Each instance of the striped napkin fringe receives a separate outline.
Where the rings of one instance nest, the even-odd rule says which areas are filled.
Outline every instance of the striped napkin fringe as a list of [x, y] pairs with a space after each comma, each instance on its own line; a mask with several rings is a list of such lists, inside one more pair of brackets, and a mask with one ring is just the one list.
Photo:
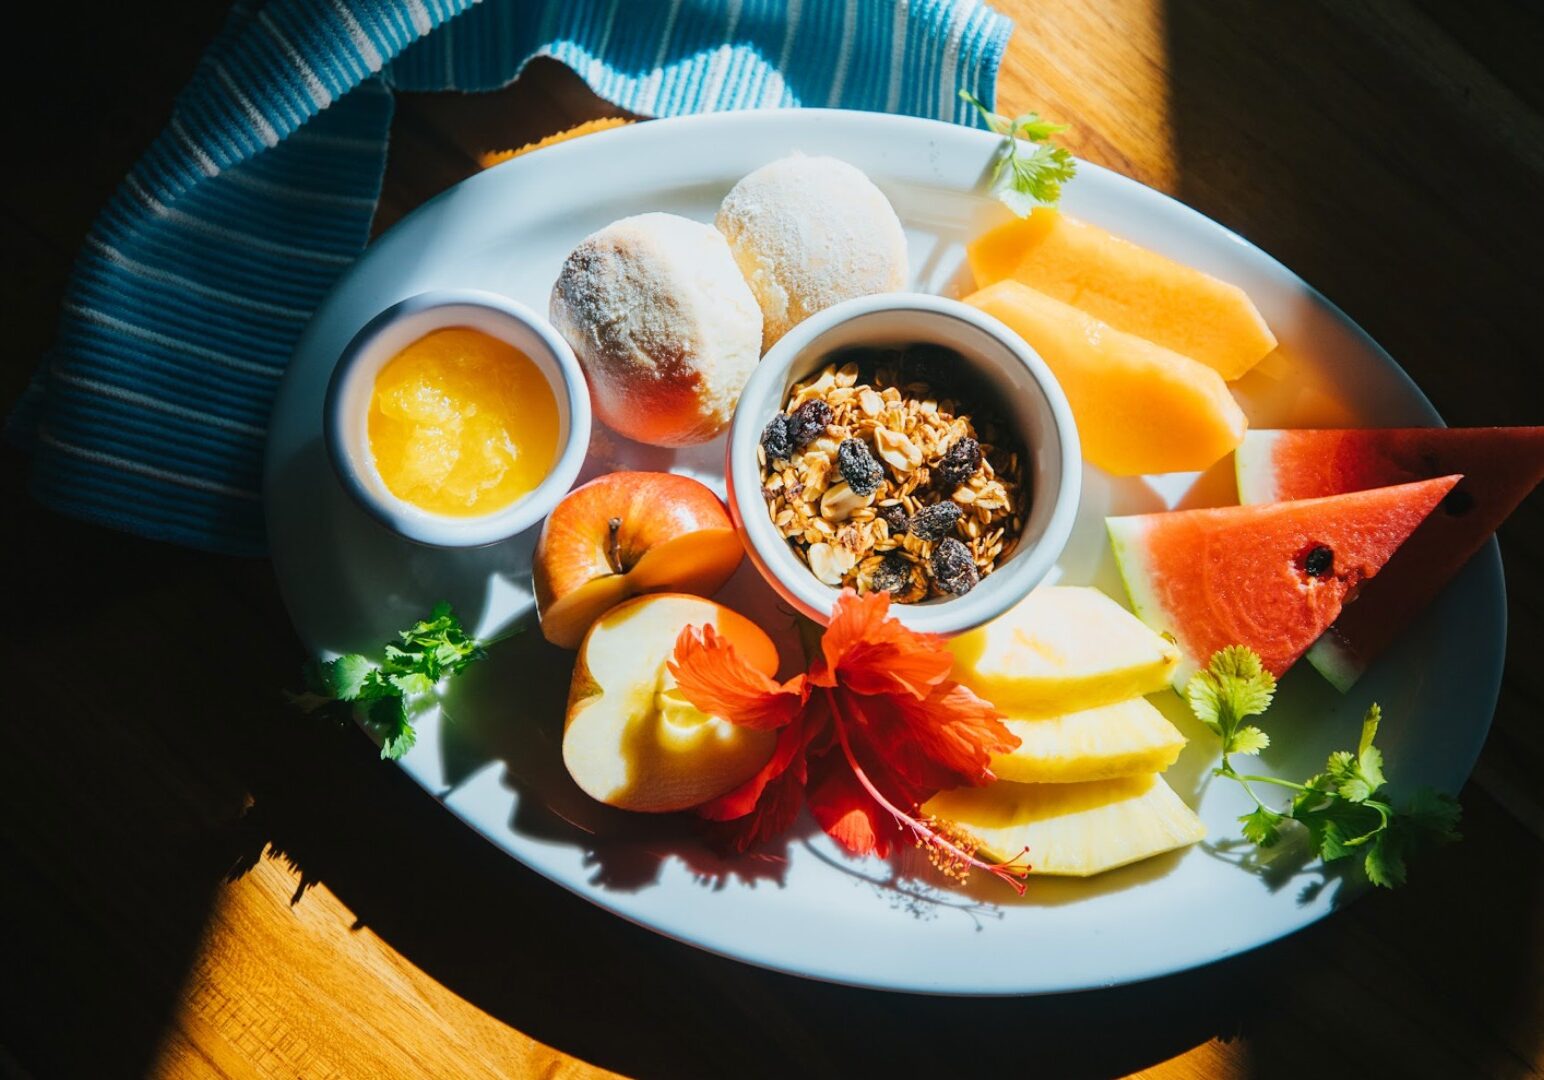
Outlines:
[[486, 0], [272, 0], [238, 3], [175, 104], [171, 119], [95, 221], [78, 259], [65, 297], [56, 344], [8, 424], [8, 435], [33, 449], [33, 491], [62, 512], [150, 537], [229, 553], [262, 553], [262, 457], [269, 412], [286, 364], [313, 310], [366, 244], [384, 170], [394, 90], [490, 90], [506, 85], [535, 56], [551, 56], [572, 68], [601, 96], [634, 113], [659, 116], [718, 110], [816, 105], [903, 113], [976, 123], [956, 92], [963, 87], [989, 102], [1011, 23], [976, 0], [548, 0]]

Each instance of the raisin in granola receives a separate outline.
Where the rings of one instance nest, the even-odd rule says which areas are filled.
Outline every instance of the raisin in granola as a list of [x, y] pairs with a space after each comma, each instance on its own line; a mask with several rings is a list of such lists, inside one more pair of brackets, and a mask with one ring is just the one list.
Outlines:
[[962, 595], [972, 590], [979, 581], [979, 573], [972, 559], [969, 549], [957, 539], [947, 536], [934, 549], [931, 561], [931, 566], [935, 583], [946, 592], [956, 595]]
[[861, 439], [847, 438], [839, 445], [837, 455], [839, 471], [854, 492], [862, 496], [869, 496], [877, 491], [884, 477], [882, 468], [872, 455], [867, 446]]
[[968, 434], [955, 441], [934, 469], [934, 474], [945, 487], [952, 489], [965, 485], [979, 468], [982, 460], [982, 452], [979, 442]]

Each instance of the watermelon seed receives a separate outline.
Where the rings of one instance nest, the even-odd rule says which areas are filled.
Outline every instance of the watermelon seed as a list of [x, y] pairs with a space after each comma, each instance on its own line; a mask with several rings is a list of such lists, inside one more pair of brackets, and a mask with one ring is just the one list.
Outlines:
[[1316, 578], [1324, 576], [1330, 572], [1333, 566], [1333, 551], [1328, 546], [1318, 545], [1309, 551], [1304, 561], [1304, 569], [1308, 575]]
[[1460, 489], [1453, 489], [1445, 496], [1440, 505], [1449, 516], [1462, 516], [1472, 509], [1475, 504], [1474, 497], [1467, 491]]

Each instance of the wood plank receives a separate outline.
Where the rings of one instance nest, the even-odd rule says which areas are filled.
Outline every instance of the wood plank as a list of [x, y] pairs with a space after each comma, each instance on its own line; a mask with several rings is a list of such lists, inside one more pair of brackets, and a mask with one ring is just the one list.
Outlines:
[[[25, 515], [0, 568], [10, 611], [7, 672], [22, 672], [0, 717], [0, 920], [0, 970], [21, 989], [0, 1012], [0, 1071], [53, 1075], [255, 1076], [504, 1075], [954, 1075], [1022, 1065], [1052, 1076], [1537, 1075], [1544, 1064], [1544, 844], [1537, 835], [1544, 671], [1532, 658], [1544, 640], [1544, 506], [1535, 498], [1503, 530], [1513, 631], [1503, 697], [1477, 784], [1465, 790], [1467, 840], [1423, 863], [1406, 890], [1368, 897], [1322, 925], [1233, 962], [1152, 984], [1058, 999], [961, 1001], [859, 992], [761, 972], [666, 941], [579, 902], [486, 845], [349, 731], [315, 727], [282, 706], [301, 656], [265, 564], [193, 554], [62, 520], [26, 501], [23, 458], [6, 448], [0, 492]], [[1544, 79], [1536, 55], [1544, 14], [1503, 0], [1203, 4], [1130, 0], [1064, 5], [997, 0], [1020, 24], [1001, 73], [1000, 104], [1073, 122], [1076, 151], [1172, 193], [1262, 244], [1344, 306], [1407, 366], [1445, 414], [1459, 423], [1538, 422], [1533, 339]], [[15, 394], [48, 338], [71, 255], [107, 192], [158, 128], [221, 13], [187, 0], [146, 21], [135, 10], [93, 12], [95, 33], [28, 37], [33, 56], [70, 76], [6, 117], [12, 147], [65, 147], [49, 166], [7, 170], [0, 196], [13, 349], [0, 375], [0, 392]], [[473, 170], [475, 154], [616, 112], [556, 63], [536, 62], [516, 87], [492, 95], [413, 95], [401, 101], [378, 229]]]

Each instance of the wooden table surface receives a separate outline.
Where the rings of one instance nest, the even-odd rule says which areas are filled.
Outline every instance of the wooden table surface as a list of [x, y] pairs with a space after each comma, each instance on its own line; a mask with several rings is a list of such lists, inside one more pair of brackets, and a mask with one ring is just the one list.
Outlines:
[[[477, 838], [354, 733], [305, 722], [279, 701], [302, 659], [266, 563], [207, 556], [124, 537], [38, 511], [23, 492], [24, 458], [5, 451], [8, 706], [0, 723], [0, 1074], [49, 1076], [580, 1076], [846, 1076], [880, 1066], [897, 1075], [951, 1076], [1024, 1069], [1029, 1075], [1510, 1077], [1538, 1074], [1544, 1037], [1544, 848], [1540, 794], [1544, 693], [1544, 497], [1531, 500], [1502, 531], [1512, 625], [1505, 685], [1481, 767], [1463, 793], [1466, 841], [1423, 862], [1407, 889], [1373, 896], [1294, 938], [1209, 969], [1132, 988], [1045, 1000], [945, 1000], [854, 991], [762, 972], [661, 939], [571, 897]], [[1004, 112], [1031, 107], [1072, 123], [1075, 151], [1171, 193], [1260, 244], [1317, 286], [1391, 350], [1453, 423], [1538, 423], [1540, 194], [1544, 194], [1544, 17], [1535, 5], [1437, 0], [1038, 3], [997, 1], [1019, 22], [999, 83]], [[146, 20], [132, 4], [84, 17], [60, 4], [53, 32], [12, 41], [59, 77], [13, 88], [5, 122], [13, 157], [3, 182], [7, 339], [0, 389], [10, 401], [48, 340], [69, 261], [95, 211], [158, 127], [220, 17], [219, 5], [181, 0]], [[474, 170], [474, 152], [533, 138], [609, 110], [565, 70], [540, 62], [505, 93], [402, 100], [380, 226]]]

